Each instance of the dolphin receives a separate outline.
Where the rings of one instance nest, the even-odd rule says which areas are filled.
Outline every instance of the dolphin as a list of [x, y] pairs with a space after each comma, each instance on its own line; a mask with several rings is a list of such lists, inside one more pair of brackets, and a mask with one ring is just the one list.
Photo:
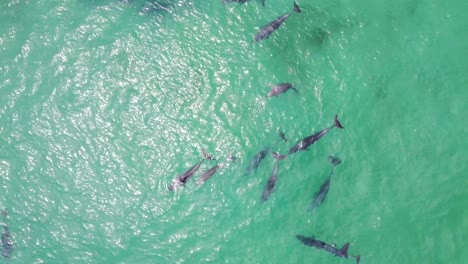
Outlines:
[[204, 151], [203, 152], [203, 158], [201, 161], [194, 165], [184, 173], [174, 179], [168, 189], [172, 191], [176, 189], [181, 186], [184, 186], [188, 180], [192, 177], [199, 168], [205, 159], [206, 160], [215, 160]]
[[278, 97], [278, 95], [284, 93], [290, 89], [292, 89], [296, 91], [297, 94], [297, 89], [293, 87], [293, 85], [289, 83], [279, 83], [281, 84], [273, 85], [270, 84], [271, 89], [269, 93], [266, 95], [266, 99], [267, 98], [275, 96]]
[[261, 197], [261, 201], [262, 203], [266, 201], [274, 190], [275, 185], [276, 185], [278, 170], [278, 161], [276, 161], [274, 170], [273, 170], [272, 174], [268, 180], [267, 185], [266, 185]]
[[6, 220], [6, 218], [8, 214], [7, 209], [5, 209], [1, 211], [1, 215], [3, 216], [3, 220], [2, 227], [3, 225], [3, 230], [1, 238], [2, 250], [2, 256], [6, 259], [10, 257], [14, 249], [14, 245]]
[[141, 15], [154, 13], [169, 12], [174, 8], [174, 4], [166, 3], [162, 3], [158, 1], [156, 1], [152, 0], [154, 1], [149, 1], [145, 2], [141, 9], [140, 8], [140, 13]]
[[338, 157], [329, 156], [329, 160], [332, 166], [332, 168], [330, 174], [323, 184], [321, 186], [319, 190], [314, 196], [313, 200], [309, 208], [309, 212], [321, 205], [325, 199], [328, 193], [330, 186], [331, 177], [332, 177], [334, 171], [334, 167], [340, 164], [341, 163], [341, 159], [337, 158]]
[[344, 128], [339, 121], [337, 117], [337, 115], [335, 115], [334, 121], [334, 125], [331, 126], [325, 129], [305, 138], [301, 140], [295, 145], [290, 149], [288, 154], [292, 154], [299, 151], [308, 150], [308, 147], [318, 141], [332, 129], [335, 127], [342, 129]]
[[285, 20], [289, 18], [289, 16], [293, 14], [294, 13], [300, 13], [301, 11], [298, 5], [294, 1], [294, 5], [293, 12], [288, 13], [281, 16], [277, 18], [273, 21], [262, 27], [256, 35], [255, 37], [255, 41], [260, 41], [267, 38], [282, 25]]
[[249, 0], [224, 0], [225, 3], [236, 3], [243, 4], [247, 2]]
[[[224, 0], [225, 3], [236, 3], [243, 4], [247, 2], [248, 1], [250, 0]], [[265, 0], [262, 0], [262, 5], [265, 6]]]
[[[223, 162], [220, 162], [213, 167], [203, 173], [202, 175], [198, 180], [196, 184], [199, 185], [201, 184], [210, 178], [211, 178], [223, 164]], [[226, 161], [230, 161], [235, 160], [235, 158], [231, 153], [226, 157]]]
[[[340, 249], [337, 248], [322, 241], [318, 240], [313, 237], [307, 237], [300, 235], [296, 235], [296, 238], [306, 245], [327, 251], [338, 257], [348, 258], [348, 253], [349, 243], [347, 243]], [[356, 255], [358, 256], [352, 256], [356, 258], [356, 262], [359, 263], [360, 259], [360, 255]]]
[[265, 158], [269, 151], [270, 151], [271, 147], [266, 147], [266, 148], [258, 152], [250, 161], [249, 165], [245, 170], [244, 175], [248, 175], [250, 174], [257, 169], [262, 160]]
[[272, 154], [277, 160], [281, 160], [285, 158], [289, 155], [295, 153], [299, 151], [308, 150], [309, 146], [313, 144], [323, 137], [325, 135], [332, 129], [335, 127], [342, 129], [344, 129], [344, 128], [339, 121], [337, 117], [337, 115], [335, 115], [334, 121], [334, 125], [327, 128], [321, 131], [314, 133], [314, 134], [304, 138], [297, 143], [289, 150], [288, 154], [284, 155], [277, 153], [276, 152]]

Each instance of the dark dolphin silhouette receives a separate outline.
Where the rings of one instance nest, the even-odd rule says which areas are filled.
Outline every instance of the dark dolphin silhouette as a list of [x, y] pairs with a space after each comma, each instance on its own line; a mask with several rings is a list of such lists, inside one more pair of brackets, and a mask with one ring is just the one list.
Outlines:
[[244, 175], [248, 175], [250, 174], [257, 169], [262, 160], [264, 159], [271, 149], [271, 147], [267, 147], [257, 153], [250, 161], [249, 165], [246, 169], [245, 168]]
[[336, 114], [334, 120], [334, 125], [330, 126], [330, 127], [316, 133], [301, 140], [294, 146], [290, 149], [288, 154], [291, 154], [300, 151], [307, 150], [309, 146], [313, 144], [319, 140], [325, 135], [332, 129], [335, 127], [342, 129], [344, 128], [341, 124], [337, 118]]
[[277, 160], [281, 160], [285, 158], [289, 155], [295, 153], [299, 151], [308, 150], [309, 146], [313, 144], [319, 140], [325, 135], [332, 129], [335, 127], [342, 129], [344, 129], [344, 128], [339, 121], [337, 117], [337, 115], [335, 115], [334, 121], [334, 125], [327, 128], [314, 134], [304, 138], [297, 143], [289, 150], [288, 154], [284, 155], [280, 155], [279, 153], [273, 153], [273, 155]]
[[281, 16], [277, 18], [273, 21], [262, 27], [256, 35], [255, 37], [255, 41], [260, 41], [267, 38], [283, 24], [285, 20], [289, 18], [289, 16], [295, 13], [300, 13], [301, 11], [298, 5], [294, 1], [294, 5], [293, 12], [288, 13]]
[[[198, 180], [196, 184], [199, 185], [201, 184], [213, 176], [217, 171], [223, 164], [223, 162], [221, 162], [217, 164], [203, 173]], [[235, 157], [230, 153], [226, 158], [225, 162], [226, 161], [230, 161], [235, 160]]]
[[[225, 3], [236, 3], [243, 4], [247, 2], [248, 1], [250, 0], [224, 0]], [[265, 0], [262, 0], [262, 5], [265, 6]]]
[[276, 161], [274, 169], [272, 173], [272, 174], [268, 180], [267, 185], [266, 185], [261, 197], [261, 201], [262, 203], [266, 201], [274, 190], [276, 184], [278, 171], [278, 161]]
[[165, 3], [157, 1], [151, 0], [153, 1], [148, 1], [144, 3], [140, 10], [140, 13], [141, 15], [146, 14], [158, 13], [165, 12], [170, 12], [175, 6], [175, 4], [171, 3]]
[[176, 189], [181, 186], [184, 186], [188, 180], [192, 177], [199, 168], [205, 159], [206, 160], [212, 160], [214, 159], [210, 156], [204, 151], [203, 150], [203, 154], [204, 158], [201, 161], [194, 165], [184, 173], [174, 179], [168, 189], [172, 191]]
[[316, 192], [309, 208], [309, 212], [321, 205], [325, 199], [328, 193], [330, 186], [331, 178], [334, 172], [334, 168], [341, 163], [341, 159], [337, 158], [338, 157], [329, 156], [329, 160], [332, 166], [332, 168], [330, 174], [323, 184], [321, 186], [318, 192]]
[[3, 216], [3, 220], [2, 227], [3, 225], [3, 230], [1, 238], [2, 250], [2, 256], [6, 259], [10, 257], [14, 249], [14, 245], [11, 234], [8, 227], [7, 223], [6, 218], [8, 214], [7, 209], [5, 209], [1, 211], [1, 215]]
[[[307, 237], [300, 235], [296, 235], [296, 238], [306, 245], [312, 247], [325, 250], [325, 251], [329, 252], [338, 257], [348, 258], [348, 253], [349, 243], [347, 243], [340, 249], [337, 248], [333, 246], [322, 241], [318, 240], [313, 237]], [[360, 255], [356, 255], [358, 256], [352, 256], [356, 258], [356, 262], [359, 263], [360, 259]]]
[[270, 84], [271, 89], [267, 95], [266, 94], [266, 98], [272, 97], [274, 96], [278, 97], [278, 95], [284, 93], [290, 89], [292, 89], [296, 91], [297, 94], [297, 89], [293, 87], [294, 86], [290, 83], [279, 83], [281, 84], [273, 85]]

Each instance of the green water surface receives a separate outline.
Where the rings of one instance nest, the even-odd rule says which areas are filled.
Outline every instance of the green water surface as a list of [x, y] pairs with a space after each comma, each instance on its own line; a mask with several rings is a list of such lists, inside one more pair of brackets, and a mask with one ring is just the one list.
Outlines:
[[[195, 0], [163, 1], [169, 8], [146, 14], [140, 11], [145, 1], [36, 0], [5, 0], [0, 2], [0, 206], [10, 211], [6, 220], [16, 248], [4, 263], [355, 263], [355, 259], [338, 258], [327, 252], [301, 244], [294, 235], [312, 236], [338, 247], [350, 242], [349, 255], [361, 255], [361, 263], [466, 263], [468, 230], [467, 129], [468, 101], [468, 3], [462, 0], [353, 1], [345, 0], [298, 0], [302, 13], [292, 15], [270, 38], [259, 43], [251, 42], [259, 27], [292, 10], [292, 1], [252, 1], [242, 4]], [[333, 129], [307, 151], [296, 153], [279, 163], [278, 181], [270, 198], [264, 204], [259, 200], [276, 161], [268, 154], [254, 173], [242, 175], [252, 156], [266, 147], [284, 154], [299, 140], [332, 125], [336, 113], [345, 129]], [[328, 195], [323, 205], [311, 213], [307, 211], [313, 196], [330, 172], [329, 154], [344, 160], [335, 170]], [[204, 162], [197, 174], [175, 193], [167, 189], [173, 179], [201, 160], [203, 148], [217, 160]], [[223, 160], [231, 151], [238, 159], [227, 163], [203, 185], [195, 185], [201, 173]], [[269, 83], [293, 82], [299, 93], [289, 92], [268, 100]], [[288, 142], [278, 140], [278, 130], [284, 131]]]

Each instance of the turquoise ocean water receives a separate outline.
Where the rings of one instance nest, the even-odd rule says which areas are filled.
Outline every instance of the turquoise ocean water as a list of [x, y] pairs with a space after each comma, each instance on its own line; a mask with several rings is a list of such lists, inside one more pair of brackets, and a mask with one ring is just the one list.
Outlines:
[[[258, 28], [292, 9], [292, 1], [265, 0], [266, 7], [253, 0], [242, 5], [204, 0], [161, 1], [165, 9], [145, 14], [139, 11], [146, 1], [134, 2], [69, 0], [1, 0], [0, 9], [0, 207], [8, 209], [7, 222], [15, 248], [5, 263], [353, 263], [354, 259], [338, 258], [325, 251], [303, 245], [294, 235], [312, 236], [340, 247], [349, 242], [349, 255], [361, 254], [361, 263], [467, 263], [468, 227], [468, 127], [468, 5], [466, 1], [408, 0], [404, 1], [360, 0], [297, 1], [303, 13], [292, 15], [267, 41], [251, 43]], [[242, 175], [252, 157], [266, 147], [284, 154], [299, 140], [332, 125], [336, 113], [345, 129], [331, 131], [307, 151], [296, 153], [279, 163], [278, 179], [272, 196], [264, 203], [259, 200], [276, 161], [268, 154], [254, 173]], [[329, 154], [342, 158], [343, 163], [336, 167], [325, 203], [311, 213], [306, 209], [330, 171]], [[217, 160], [203, 162], [198, 173], [176, 192], [167, 190], [173, 179], [201, 160], [203, 148]], [[236, 157], [202, 185], [196, 185], [199, 175], [219, 162], [231, 151]], [[277, 98], [265, 99], [270, 83], [292, 82], [299, 92], [288, 91]], [[279, 141], [278, 130], [284, 131], [288, 142]]]

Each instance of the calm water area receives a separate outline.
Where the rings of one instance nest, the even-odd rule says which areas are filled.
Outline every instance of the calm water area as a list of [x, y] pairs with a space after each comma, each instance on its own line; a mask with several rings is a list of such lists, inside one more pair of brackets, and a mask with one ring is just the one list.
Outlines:
[[[468, 263], [468, 224], [468, 2], [460, 0], [361, 0], [297, 0], [301, 13], [293, 13], [293, 0], [250, 0], [243, 4], [211, 0], [162, 0], [158, 2], [106, 0], [0, 0], [0, 207], [9, 213], [0, 219], [2, 236], [11, 238], [13, 248], [2, 238], [2, 263], [164, 263], [232, 263], [236, 264], [357, 263], [352, 256], [361, 255], [361, 264]], [[307, 149], [277, 162], [271, 152], [285, 154], [302, 139], [333, 125], [336, 114], [344, 129], [334, 127]], [[340, 248], [349, 242], [349, 258], [337, 257], [324, 250], [302, 244], [295, 235], [310, 236]], [[343, 162], [334, 167], [328, 193], [322, 204], [310, 212], [310, 204], [331, 171], [330, 154]], [[185, 186], [169, 191], [172, 181], [203, 159], [203, 151], [217, 160], [204, 160]], [[253, 41], [260, 28], [284, 14], [292, 14], [266, 40]], [[291, 83], [295, 89], [267, 99], [271, 84]], [[277, 163], [276, 183], [264, 203], [261, 198]], [[196, 184], [203, 173], [222, 161], [220, 169], [202, 184]], [[245, 173], [255, 156], [264, 149], [266, 153], [257, 168]], [[237, 159], [226, 159], [230, 153]]]

